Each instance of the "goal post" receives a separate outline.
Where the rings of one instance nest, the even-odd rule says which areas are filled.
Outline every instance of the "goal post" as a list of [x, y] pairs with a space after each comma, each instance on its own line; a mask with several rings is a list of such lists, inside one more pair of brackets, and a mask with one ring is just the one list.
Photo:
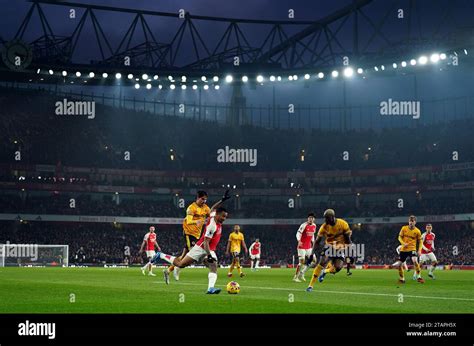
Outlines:
[[6, 244], [0, 244], [0, 267], [17, 266], [45, 266], [52, 267], [56, 266], [61, 267], [67, 267], [69, 263], [69, 245], [53, 245], [31, 244], [11, 244], [7, 242]]

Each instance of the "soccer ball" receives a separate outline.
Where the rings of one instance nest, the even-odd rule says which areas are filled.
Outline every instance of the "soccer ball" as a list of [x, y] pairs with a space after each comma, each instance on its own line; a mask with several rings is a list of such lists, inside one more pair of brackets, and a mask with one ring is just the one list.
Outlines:
[[237, 282], [233, 281], [232, 281], [228, 283], [226, 287], [228, 293], [231, 294], [238, 294], [240, 291], [240, 286]]

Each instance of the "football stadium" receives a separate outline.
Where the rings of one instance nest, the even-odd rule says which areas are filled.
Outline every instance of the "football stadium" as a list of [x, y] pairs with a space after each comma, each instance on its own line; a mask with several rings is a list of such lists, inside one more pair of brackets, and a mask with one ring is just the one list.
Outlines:
[[[0, 278], [0, 315], [49, 316], [68, 314], [193, 314], [232, 315], [303, 314], [314, 317], [361, 314], [427, 316], [434, 314], [471, 315], [474, 310], [474, 137], [474, 4], [470, 1], [359, 0], [319, 1], [189, 1], [104, 1], [0, 0]], [[449, 330], [441, 340], [450, 343]]]

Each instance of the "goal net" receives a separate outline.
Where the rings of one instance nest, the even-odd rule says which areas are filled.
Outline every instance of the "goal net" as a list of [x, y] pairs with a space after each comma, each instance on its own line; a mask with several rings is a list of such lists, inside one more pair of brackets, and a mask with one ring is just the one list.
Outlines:
[[0, 244], [0, 267], [11, 266], [68, 266], [69, 246], [67, 245], [50, 245], [28, 244], [11, 244], [8, 243], [4, 244]]

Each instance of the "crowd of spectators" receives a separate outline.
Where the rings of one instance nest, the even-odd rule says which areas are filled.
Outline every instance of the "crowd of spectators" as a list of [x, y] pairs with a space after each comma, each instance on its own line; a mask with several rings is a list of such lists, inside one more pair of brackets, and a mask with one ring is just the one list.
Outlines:
[[[143, 237], [147, 231], [147, 225], [94, 223], [62, 223], [1, 221], [0, 226], [0, 243], [45, 244], [54, 244], [69, 245], [69, 263], [102, 265], [111, 263], [120, 264], [125, 262], [127, 246], [130, 251], [130, 264], [142, 264], [145, 259], [139, 252]], [[252, 225], [243, 225], [242, 229], [248, 247], [258, 237], [262, 244], [262, 264], [286, 266], [293, 263], [297, 244], [295, 236], [298, 226], [280, 225], [276, 226]], [[435, 252], [440, 264], [473, 264], [474, 224], [467, 222], [449, 222], [447, 223], [434, 223], [433, 231], [436, 235]], [[351, 225], [354, 243], [364, 245], [364, 259], [358, 263], [379, 265], [394, 263], [397, 257], [395, 250], [399, 244], [397, 238], [401, 225], [375, 224]], [[180, 254], [183, 244], [181, 225], [157, 225], [157, 240], [163, 251], [173, 254]], [[223, 233], [217, 252], [222, 264], [229, 264], [230, 258], [225, 253], [225, 247], [233, 223], [229, 220], [224, 226]], [[75, 255], [82, 251], [84, 255], [84, 260], [77, 259]], [[248, 263], [247, 255], [244, 263]], [[423, 225], [419, 224], [421, 231]]]

